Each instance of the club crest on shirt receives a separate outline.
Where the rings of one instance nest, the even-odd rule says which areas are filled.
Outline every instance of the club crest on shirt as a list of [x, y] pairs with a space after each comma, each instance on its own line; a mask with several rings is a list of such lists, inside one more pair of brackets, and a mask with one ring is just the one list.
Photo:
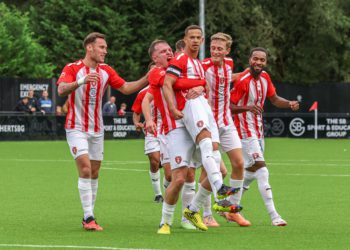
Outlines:
[[178, 164], [180, 164], [182, 160], [182, 157], [180, 156], [176, 156], [175, 158], [175, 162]]
[[91, 97], [96, 97], [96, 91], [97, 93], [96, 88], [91, 88], [89, 94]]
[[259, 157], [259, 153], [253, 153], [252, 155], [253, 159], [257, 159]]
[[204, 122], [201, 120], [197, 122], [197, 127], [201, 128], [202, 126], [203, 128]]
[[77, 151], [77, 147], [74, 146], [72, 149], [73, 154], [76, 155]]

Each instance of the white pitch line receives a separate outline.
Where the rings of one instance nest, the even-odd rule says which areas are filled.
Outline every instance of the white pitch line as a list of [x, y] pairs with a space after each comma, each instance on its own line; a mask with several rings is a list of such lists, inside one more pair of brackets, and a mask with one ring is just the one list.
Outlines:
[[[27, 162], [74, 162], [74, 160], [73, 159], [69, 160], [57, 159], [58, 160], [50, 159], [0, 159], [3, 161], [8, 161]], [[146, 161], [114, 161], [104, 160], [103, 163], [108, 165], [111, 164], [119, 164], [123, 165], [132, 164], [147, 164], [150, 162]]]
[[128, 171], [143, 172], [147, 172], [150, 170], [140, 169], [131, 169], [130, 167], [130, 169], [114, 168], [103, 167], [100, 169], [105, 170], [103, 169], [109, 170], [124, 171]]
[[308, 174], [292, 173], [281, 174], [275, 173], [277, 174], [270, 173], [270, 175], [275, 175], [292, 176], [309, 176], [326, 177], [350, 177], [350, 175], [344, 174], [345, 175], [337, 174]]
[[155, 250], [157, 249], [130, 248], [124, 248], [112, 247], [86, 246], [80, 246], [62, 245], [38, 245], [20, 244], [0, 244], [0, 247], [14, 247], [33, 248], [60, 248], [79, 249], [95, 249], [114, 250]]
[[326, 163], [322, 162], [316, 163], [302, 163], [294, 162], [296, 163], [289, 162], [291, 163], [281, 162], [267, 162], [267, 165], [274, 165], [272, 166], [278, 165], [285, 166], [285, 165], [289, 166], [291, 165], [296, 166], [315, 166], [320, 167], [325, 166], [338, 167], [336, 166], [342, 167], [340, 166], [346, 167], [350, 167], [350, 163], [346, 164], [347, 163]]

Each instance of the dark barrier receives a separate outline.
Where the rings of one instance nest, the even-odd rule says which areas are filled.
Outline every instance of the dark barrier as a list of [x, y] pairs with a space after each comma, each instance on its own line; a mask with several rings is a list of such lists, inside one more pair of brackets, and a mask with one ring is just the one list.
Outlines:
[[[314, 138], [315, 134], [315, 119], [313, 113], [266, 113], [264, 119], [265, 137], [283, 137], [306, 138]], [[318, 138], [350, 138], [350, 113], [342, 114], [332, 114], [322, 113], [318, 115], [317, 124], [317, 130]]]
[[[56, 140], [65, 139], [65, 131], [64, 127], [65, 121], [65, 116], [52, 116], [48, 115], [44, 116], [39, 114], [34, 115], [14, 114], [0, 114], [0, 140]], [[282, 137], [305, 138], [314, 138], [314, 117], [313, 113], [266, 113], [264, 119], [265, 137]], [[350, 138], [350, 114], [323, 114], [318, 115], [318, 138]], [[105, 132], [105, 139], [118, 139], [143, 138], [143, 134], [137, 131], [132, 121], [132, 114], [128, 113], [125, 117], [116, 117], [104, 116]]]
[[[65, 131], [64, 127], [65, 123], [65, 116], [43, 115], [39, 113], [33, 115], [17, 114], [0, 114], [0, 141], [9, 140], [58, 140], [65, 139]], [[105, 131], [105, 139], [118, 139], [143, 138], [143, 133], [136, 131], [132, 121], [132, 114], [128, 114], [124, 117], [118, 117], [106, 116], [104, 117]]]

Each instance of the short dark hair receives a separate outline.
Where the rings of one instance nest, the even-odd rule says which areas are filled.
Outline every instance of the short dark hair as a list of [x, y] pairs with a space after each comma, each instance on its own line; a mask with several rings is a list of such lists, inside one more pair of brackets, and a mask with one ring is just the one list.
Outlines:
[[166, 44], [168, 43], [164, 40], [157, 39], [153, 41], [150, 46], [148, 50], [149, 55], [152, 60], [152, 56], [155, 50], [155, 46], [161, 43], [166, 43]]
[[176, 49], [176, 51], [182, 51], [180, 50], [184, 49], [185, 45], [185, 43], [183, 39], [181, 39], [177, 41], [175, 45]]
[[252, 49], [251, 49], [249, 57], [250, 59], [255, 51], [260, 51], [265, 53], [267, 58], [268, 56], [268, 52], [265, 48], [261, 47], [256, 47]]
[[202, 32], [200, 33], [203, 33], [203, 31], [201, 27], [197, 25], [191, 25], [187, 27], [186, 26], [185, 32], [185, 36], [188, 34], [189, 30], [198, 29]]
[[99, 38], [106, 40], [105, 39], [105, 35], [101, 33], [95, 32], [91, 32], [93, 33], [88, 34], [85, 38], [83, 42], [83, 46], [85, 49], [87, 45], [91, 43], [94, 43], [98, 37]]

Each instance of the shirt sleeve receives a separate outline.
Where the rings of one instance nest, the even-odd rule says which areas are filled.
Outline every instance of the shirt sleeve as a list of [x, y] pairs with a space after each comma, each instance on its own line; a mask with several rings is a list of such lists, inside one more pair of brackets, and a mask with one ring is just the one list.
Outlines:
[[144, 97], [147, 92], [148, 91], [140, 91], [135, 100], [131, 109], [134, 112], [138, 114], [141, 114], [142, 112], [142, 102]]
[[170, 62], [168, 67], [166, 71], [166, 74], [177, 79], [178, 78], [179, 78], [182, 72], [182, 67], [181, 58], [183, 57], [179, 56], [177, 58], [173, 58]]
[[236, 82], [234, 87], [231, 91], [231, 95], [230, 98], [231, 103], [236, 104], [238, 103], [240, 99], [244, 96], [245, 92], [244, 83], [243, 81], [240, 81]]
[[156, 88], [158, 87], [162, 87], [163, 85], [164, 80], [166, 72], [164, 69], [155, 69], [151, 71], [148, 77], [148, 80], [150, 87]]
[[56, 85], [58, 85], [62, 82], [69, 83], [74, 82], [76, 81], [76, 77], [74, 73], [73, 68], [69, 65], [71, 64], [67, 64], [64, 68], [57, 82], [56, 81]]
[[108, 70], [109, 78], [108, 83], [112, 88], [117, 89], [119, 88], [127, 82], [121, 77], [118, 74], [114, 69], [108, 66]]
[[273, 84], [269, 75], [269, 74], [266, 73], [266, 78], [268, 83], [266, 96], [269, 97], [270, 97], [276, 94], [276, 90], [274, 84]]

